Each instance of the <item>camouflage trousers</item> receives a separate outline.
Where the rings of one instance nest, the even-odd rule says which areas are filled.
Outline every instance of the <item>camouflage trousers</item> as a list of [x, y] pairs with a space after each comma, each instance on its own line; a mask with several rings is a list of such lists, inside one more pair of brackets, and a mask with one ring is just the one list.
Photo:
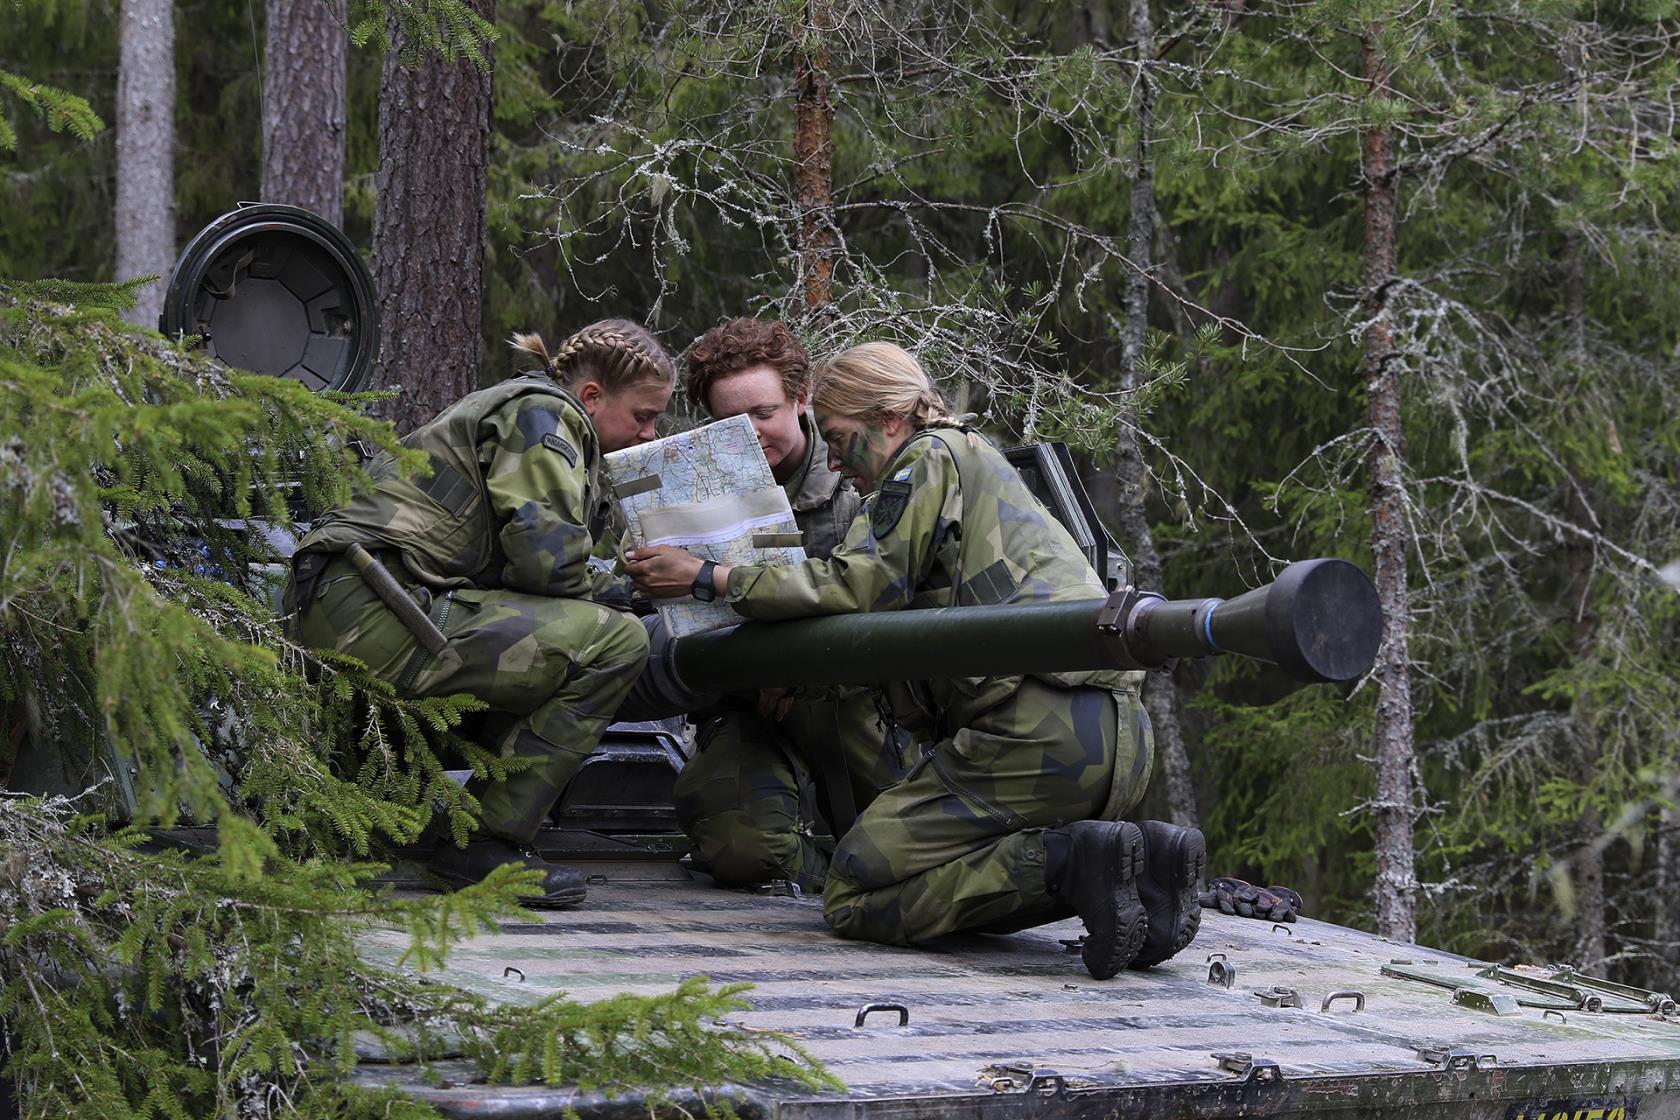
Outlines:
[[1139, 695], [1093, 687], [1061, 688], [1027, 677], [1014, 695], [934, 746], [906, 778], [877, 797], [836, 846], [824, 895], [825, 919], [843, 937], [907, 945], [965, 929], [1001, 932], [1037, 925], [1072, 913], [1046, 889], [1044, 829], [1083, 819], [1117, 819], [1142, 797], [1151, 771], [1153, 738]]
[[533, 838], [565, 787], [594, 748], [645, 661], [649, 643], [637, 618], [591, 602], [495, 590], [459, 589], [434, 601], [430, 613], [449, 641], [440, 654], [430, 657], [346, 560], [338, 558], [325, 570], [317, 599], [298, 617], [297, 635], [304, 644], [349, 654], [365, 662], [372, 673], [396, 685], [403, 696], [424, 697], [466, 693], [484, 700], [493, 711], [485, 726], [495, 729], [487, 747], [531, 763], [503, 781], [474, 784], [484, 831], [521, 844]]
[[723, 885], [740, 886], [784, 878], [811, 892], [822, 890], [834, 844], [831, 825], [818, 805], [829, 800], [824, 777], [832, 770], [816, 761], [824, 757], [842, 759], [853, 804], [862, 809], [903, 774], [906, 764], [898, 743], [888, 745], [872, 699], [867, 692], [848, 691], [836, 699], [798, 699], [781, 722], [773, 722], [750, 710], [729, 710], [703, 724], [696, 753], [676, 780], [675, 799], [678, 822], [694, 844], [696, 859]]

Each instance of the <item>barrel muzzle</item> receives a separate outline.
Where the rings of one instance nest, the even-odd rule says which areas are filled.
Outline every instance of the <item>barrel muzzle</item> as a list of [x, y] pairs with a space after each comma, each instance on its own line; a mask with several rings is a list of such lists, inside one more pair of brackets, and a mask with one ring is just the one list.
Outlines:
[[1125, 647], [1141, 667], [1156, 667], [1173, 658], [1232, 653], [1276, 664], [1294, 679], [1310, 683], [1354, 680], [1369, 670], [1381, 642], [1382, 616], [1377, 593], [1369, 578], [1356, 566], [1340, 559], [1315, 559], [1290, 564], [1274, 582], [1228, 600], [1215, 598], [1168, 601], [1157, 595], [1126, 590], [1114, 593], [1098, 622], [1121, 634]]

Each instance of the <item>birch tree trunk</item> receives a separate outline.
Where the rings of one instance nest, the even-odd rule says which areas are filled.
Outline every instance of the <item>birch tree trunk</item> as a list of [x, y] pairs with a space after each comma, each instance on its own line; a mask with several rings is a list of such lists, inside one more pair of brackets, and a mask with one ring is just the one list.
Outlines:
[[[450, 63], [430, 54], [412, 70], [399, 65], [403, 36], [393, 20], [393, 46], [385, 57], [381, 85], [373, 266], [379, 301], [381, 345], [374, 387], [399, 386], [402, 394], [382, 412], [406, 433], [478, 386], [479, 377], [491, 76], [463, 58]], [[473, 10], [494, 22], [494, 0], [472, 0]]]
[[1672, 991], [1680, 976], [1680, 813], [1672, 808], [1662, 808], [1658, 817], [1656, 852], [1656, 887], [1654, 895], [1653, 950], [1658, 962], [1655, 967], [1655, 988]]
[[[1581, 968], [1595, 971], [1607, 957], [1606, 900], [1604, 890], [1604, 860], [1598, 841], [1604, 832], [1602, 816], [1596, 807], [1588, 805], [1579, 823], [1581, 841], [1571, 860], [1576, 907], [1574, 959]], [[1564, 292], [1567, 357], [1578, 377], [1585, 369], [1588, 357], [1586, 338], [1586, 245], [1579, 233], [1570, 232], [1564, 246]], [[1592, 550], [1580, 537], [1571, 535], [1567, 548], [1569, 571], [1568, 599], [1574, 655], [1581, 659], [1591, 650], [1599, 621], [1590, 600], [1594, 563]], [[1577, 779], [1584, 784], [1592, 782], [1599, 747], [1583, 697], [1572, 704], [1572, 722], [1576, 733]], [[1571, 480], [1565, 502], [1575, 524], [1592, 525], [1591, 514], [1576, 483]]]
[[341, 227], [347, 123], [347, 67], [346, 0], [268, 0], [263, 81], [263, 141], [260, 197], [265, 201], [289, 204], [310, 210]]
[[[167, 275], [176, 259], [173, 161], [175, 84], [173, 11], [170, 0], [122, 0], [120, 16], [120, 56], [116, 103], [115, 278], [120, 281], [147, 274]], [[155, 282], [137, 293], [137, 305], [123, 315], [130, 323], [157, 327], [165, 286]]]
[[800, 218], [800, 248], [799, 273], [805, 308], [822, 316], [830, 313], [833, 300], [832, 281], [836, 235], [833, 205], [833, 159], [831, 79], [832, 54], [827, 40], [833, 29], [832, 12], [829, 0], [807, 0], [804, 40], [797, 45], [795, 64], [795, 189]]
[[[1377, 921], [1379, 934], [1404, 943], [1416, 940], [1413, 769], [1413, 719], [1409, 666], [1408, 534], [1404, 512], [1403, 445], [1397, 361], [1394, 351], [1394, 324], [1386, 297], [1396, 269], [1396, 175], [1393, 130], [1383, 125], [1364, 132], [1362, 150], [1364, 221], [1363, 291], [1366, 321], [1364, 371], [1367, 387], [1370, 423], [1375, 440], [1369, 487], [1376, 583], [1384, 616], [1383, 636], [1374, 671], [1378, 683], [1375, 816]], [[1373, 27], [1362, 43], [1363, 72], [1370, 100], [1388, 97], [1393, 73], [1376, 47], [1381, 29]]]
[[[1138, 134], [1130, 196], [1128, 250], [1131, 266], [1125, 296], [1120, 385], [1123, 394], [1139, 388], [1146, 352], [1149, 298], [1153, 261], [1155, 201], [1152, 160], [1154, 92], [1147, 66], [1154, 52], [1149, 0], [1130, 0], [1132, 39], [1139, 61], [1134, 118]], [[1122, 421], [1117, 430], [1118, 527], [1131, 544], [1137, 586], [1160, 590], [1164, 574], [1146, 511], [1147, 474], [1133, 424]], [[1179, 718], [1176, 688], [1171, 673], [1151, 673], [1144, 684], [1144, 701], [1154, 727], [1156, 751], [1162, 767], [1169, 813], [1174, 823], [1193, 827], [1198, 821], [1193, 786]]]

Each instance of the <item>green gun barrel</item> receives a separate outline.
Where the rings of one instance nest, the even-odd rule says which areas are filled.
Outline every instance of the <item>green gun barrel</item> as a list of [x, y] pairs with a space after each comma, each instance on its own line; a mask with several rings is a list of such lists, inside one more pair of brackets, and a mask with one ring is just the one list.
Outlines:
[[1274, 663], [1297, 680], [1316, 682], [1353, 680], [1370, 668], [1381, 639], [1382, 617], [1376, 592], [1365, 572], [1344, 560], [1322, 559], [1292, 563], [1273, 583], [1230, 599], [1171, 600], [1127, 587], [1103, 600], [950, 608], [836, 616], [781, 622], [753, 622], [674, 640], [654, 652], [652, 672], [670, 676], [678, 689], [695, 695], [769, 687], [875, 683], [890, 680], [1013, 675], [1113, 668], [1157, 668], [1176, 658], [1232, 653]]

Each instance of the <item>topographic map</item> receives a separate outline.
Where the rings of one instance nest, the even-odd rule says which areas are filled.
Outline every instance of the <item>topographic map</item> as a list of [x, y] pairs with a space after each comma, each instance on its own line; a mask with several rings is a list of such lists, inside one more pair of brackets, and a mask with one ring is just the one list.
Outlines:
[[[729, 565], [795, 564], [805, 559], [801, 536], [785, 492], [772, 475], [749, 419], [743, 415], [606, 455], [603, 462], [627, 524], [625, 548], [667, 544], [685, 548], [698, 557]], [[720, 598], [707, 604], [686, 596], [656, 601], [668, 633], [676, 637], [737, 623], [743, 619]]]

